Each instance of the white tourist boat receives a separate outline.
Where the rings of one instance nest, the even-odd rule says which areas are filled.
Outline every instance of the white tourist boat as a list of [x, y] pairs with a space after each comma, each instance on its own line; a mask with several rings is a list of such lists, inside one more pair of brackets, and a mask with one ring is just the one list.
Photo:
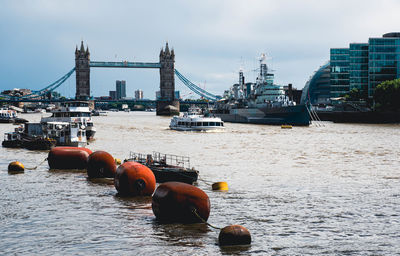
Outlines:
[[49, 122], [68, 122], [68, 123], [72, 122], [76, 123], [81, 127], [83, 126], [86, 132], [86, 136], [88, 140], [93, 139], [96, 132], [96, 128], [94, 127], [88, 103], [84, 101], [72, 101], [63, 103], [60, 108], [54, 109], [50, 112], [53, 114], [49, 117], [42, 117], [40, 123], [45, 124]]
[[223, 121], [219, 117], [211, 116], [205, 116], [199, 113], [198, 109], [190, 109], [182, 115], [173, 117], [170, 122], [170, 129], [182, 131], [204, 131], [217, 130], [221, 130], [225, 129]]
[[74, 122], [48, 122], [42, 126], [44, 136], [48, 138], [56, 140], [57, 145], [64, 146], [85, 147], [87, 144], [86, 131], [83, 125], [79, 125], [78, 123]]
[[14, 121], [17, 117], [17, 112], [14, 110], [7, 109], [5, 108], [1, 108], [0, 111], [0, 123], [10, 123], [14, 122]]

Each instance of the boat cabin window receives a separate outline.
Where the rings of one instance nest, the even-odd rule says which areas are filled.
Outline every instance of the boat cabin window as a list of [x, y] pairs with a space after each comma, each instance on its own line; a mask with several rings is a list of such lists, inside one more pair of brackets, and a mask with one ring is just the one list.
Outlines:
[[207, 122], [203, 122], [203, 126], [209, 126], [209, 123]]
[[209, 126], [215, 126], [215, 122], [211, 122], [210, 121]]
[[220, 123], [218, 122], [216, 122], [216, 126], [220, 126]]
[[197, 126], [202, 126], [202, 123], [201, 122], [197, 122], [196, 125]]

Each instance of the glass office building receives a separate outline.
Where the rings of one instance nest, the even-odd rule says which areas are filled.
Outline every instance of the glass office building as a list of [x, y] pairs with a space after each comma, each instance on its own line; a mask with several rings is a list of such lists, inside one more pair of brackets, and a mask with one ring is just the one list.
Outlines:
[[393, 32], [382, 35], [384, 37], [374, 38], [369, 38], [368, 43], [353, 43], [349, 44], [349, 48], [334, 48], [330, 49], [331, 77], [331, 98], [340, 97], [348, 93], [351, 89], [356, 88], [366, 97], [373, 97], [376, 86], [384, 81], [400, 78], [400, 32]]
[[388, 33], [384, 34], [382, 38], [369, 38], [369, 65], [368, 69], [369, 73], [368, 86], [368, 96], [372, 98], [376, 86], [384, 81], [388, 80], [392, 80], [400, 77], [400, 33]]
[[368, 59], [369, 45], [366, 43], [351, 43], [349, 49], [349, 88], [350, 90], [354, 89], [358, 89], [361, 94], [365, 97], [368, 95]]
[[310, 78], [307, 82], [302, 92], [301, 99], [301, 103], [309, 102], [314, 105], [315, 104], [328, 104], [330, 101], [330, 71], [331, 69], [329, 61], [327, 63], [320, 67]]
[[349, 82], [349, 48], [331, 48], [330, 51], [330, 64], [331, 68], [330, 79], [330, 85], [331, 83], [330, 92], [331, 98], [340, 97], [347, 93], [349, 90], [350, 83]]

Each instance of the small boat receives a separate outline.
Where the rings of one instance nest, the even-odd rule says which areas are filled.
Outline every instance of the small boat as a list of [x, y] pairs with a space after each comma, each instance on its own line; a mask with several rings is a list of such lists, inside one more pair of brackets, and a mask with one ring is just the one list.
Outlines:
[[191, 108], [182, 115], [173, 117], [170, 122], [170, 129], [182, 131], [204, 131], [217, 130], [221, 130], [225, 129], [224, 123], [221, 118], [210, 115], [205, 116], [201, 113], [200, 109], [196, 108]]
[[7, 108], [3, 108], [1, 109], [0, 110], [0, 123], [13, 123], [15, 119], [16, 117], [17, 119], [17, 112], [15, 110], [5, 109]]
[[56, 140], [47, 137], [42, 134], [38, 134], [34, 131], [37, 130], [37, 126], [41, 124], [29, 123], [24, 125], [25, 127], [22, 126], [15, 128], [14, 132], [5, 133], [3, 143], [2, 141], [2, 146], [8, 148], [26, 148], [30, 150], [48, 150], [56, 145]]
[[60, 107], [51, 111], [52, 115], [49, 117], [42, 117], [40, 123], [45, 124], [49, 122], [68, 122], [68, 123], [72, 122], [76, 123], [80, 126], [84, 125], [86, 132], [86, 136], [88, 140], [93, 139], [96, 132], [96, 128], [94, 126], [93, 121], [91, 117], [91, 112], [89, 108], [89, 103], [84, 101], [70, 101], [62, 103]]
[[84, 147], [87, 145], [87, 140], [85, 127], [83, 125], [79, 125], [79, 123], [73, 122], [47, 122], [43, 127], [43, 132], [46, 137], [53, 139], [57, 142], [57, 146], [63, 146]]
[[157, 183], [161, 183], [165, 182], [174, 181], [183, 182], [188, 184], [192, 184], [197, 181], [199, 172], [193, 168], [190, 168], [190, 159], [189, 157], [173, 155], [169, 154], [164, 154], [157, 152], [153, 152], [153, 154], [145, 154], [130, 152], [130, 157], [124, 161], [134, 161], [142, 164], [148, 167], [152, 170], [155, 176]]

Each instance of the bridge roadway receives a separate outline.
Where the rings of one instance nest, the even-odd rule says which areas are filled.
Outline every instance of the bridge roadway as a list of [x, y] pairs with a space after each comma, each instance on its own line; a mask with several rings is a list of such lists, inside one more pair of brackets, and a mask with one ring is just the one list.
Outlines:
[[114, 68], [161, 68], [161, 63], [156, 63], [138, 62], [130, 62], [126, 61], [120, 62], [110, 62], [94, 61], [90, 61], [90, 67], [95, 67]]

